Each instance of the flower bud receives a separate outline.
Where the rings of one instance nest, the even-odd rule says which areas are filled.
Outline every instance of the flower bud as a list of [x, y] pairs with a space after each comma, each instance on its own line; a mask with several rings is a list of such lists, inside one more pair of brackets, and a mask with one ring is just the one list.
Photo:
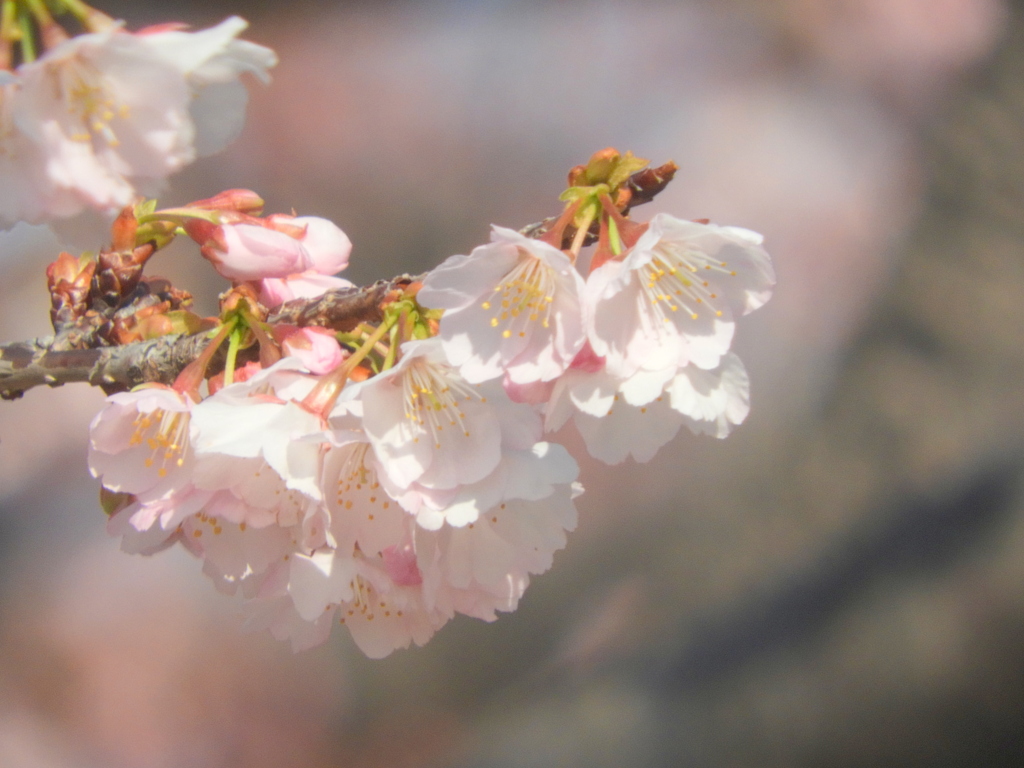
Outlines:
[[[210, 230], [207, 222], [196, 222], [197, 226], [186, 224], [186, 231], [201, 244], [201, 253], [223, 277], [236, 281], [250, 281], [268, 278], [280, 278], [309, 269], [312, 261], [300, 242], [287, 234], [256, 224], [243, 223], [219, 225]], [[204, 241], [199, 239], [207, 230], [210, 234]]]

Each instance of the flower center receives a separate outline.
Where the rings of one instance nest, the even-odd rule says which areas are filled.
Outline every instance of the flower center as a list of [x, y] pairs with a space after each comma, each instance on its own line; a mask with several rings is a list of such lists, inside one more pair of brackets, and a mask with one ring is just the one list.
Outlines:
[[521, 337], [526, 337], [530, 323], [540, 322], [544, 328], [548, 328], [550, 312], [556, 284], [552, 268], [520, 249], [522, 257], [516, 265], [503, 279], [481, 307], [486, 310], [494, 309], [499, 310], [490, 320], [491, 327], [505, 326], [501, 333], [504, 338], [510, 338], [514, 333]]
[[127, 119], [131, 111], [126, 104], [118, 104], [104, 83], [102, 74], [97, 68], [78, 59], [73, 58], [53, 68], [57, 89], [69, 113], [80, 122], [82, 130], [68, 136], [72, 141], [87, 142], [98, 136], [110, 147], [116, 147], [120, 143], [110, 123], [116, 118]]
[[159, 408], [146, 413], [139, 412], [133, 422], [134, 430], [129, 441], [130, 446], [147, 446], [150, 452], [144, 463], [147, 469], [159, 464], [158, 474], [161, 478], [167, 476], [169, 467], [181, 467], [184, 463], [184, 454], [189, 444], [189, 432], [190, 414], [186, 411], [166, 411]]
[[379, 614], [384, 618], [399, 617], [403, 615], [401, 610], [394, 610], [372, 584], [361, 576], [357, 576], [349, 583], [353, 593], [353, 598], [341, 607], [345, 608], [339, 623], [346, 624], [346, 618], [354, 617], [357, 612], [368, 621], [372, 621]]
[[717, 318], [723, 315], [718, 294], [712, 289], [707, 272], [735, 276], [736, 272], [729, 269], [726, 262], [713, 261], [699, 251], [669, 246], [660, 241], [653, 249], [654, 256], [650, 262], [639, 269], [642, 288], [658, 318], [669, 323], [669, 315], [682, 309], [694, 320], [699, 319], [702, 310], [710, 312]]
[[[467, 382], [440, 366], [419, 360], [413, 362], [403, 378], [403, 387], [406, 418], [429, 430], [434, 439], [435, 447], [439, 449], [445, 425], [456, 427], [468, 438], [470, 433], [465, 423], [466, 415], [459, 406], [460, 401], [476, 399], [483, 400]], [[418, 442], [418, 436], [413, 442]]]
[[[360, 494], [360, 504], [368, 496], [369, 501], [373, 506], [380, 500], [382, 509], [387, 510], [390, 506], [390, 498], [381, 490], [376, 471], [366, 461], [366, 456], [371, 447], [368, 443], [360, 443], [354, 447], [345, 459], [338, 474], [336, 503], [338, 507], [350, 511], [354, 505], [353, 495]], [[375, 519], [372, 510], [369, 514], [369, 520]]]

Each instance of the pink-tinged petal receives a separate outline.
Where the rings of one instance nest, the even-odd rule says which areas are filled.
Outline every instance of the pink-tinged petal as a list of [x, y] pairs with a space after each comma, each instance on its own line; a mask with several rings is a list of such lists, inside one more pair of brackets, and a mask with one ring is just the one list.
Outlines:
[[[476, 522], [483, 514], [495, 514], [512, 500], [538, 501], [546, 498], [556, 491], [556, 486], [569, 486], [578, 476], [578, 466], [562, 445], [538, 442], [527, 451], [506, 451], [499, 467], [489, 476], [480, 482], [460, 487], [454, 497], [436, 514], [451, 526], [460, 527]], [[441, 526], [423, 525], [430, 530]], [[416, 518], [421, 523], [422, 514]]]
[[298, 357], [306, 368], [313, 374], [320, 375], [327, 373], [337, 367], [344, 360], [345, 356], [333, 333], [326, 329], [309, 327], [298, 329], [283, 340], [283, 348], [287, 355]]
[[425, 307], [449, 310], [459, 309], [479, 300], [481, 296], [490, 293], [519, 260], [517, 248], [493, 243], [476, 247], [471, 254], [452, 256], [426, 274], [416, 300]]
[[672, 409], [684, 415], [692, 432], [723, 438], [729, 434], [734, 426], [743, 422], [749, 412], [749, 381], [745, 368], [737, 356], [731, 353], [724, 357], [719, 369], [708, 371], [689, 367], [682, 369], [665, 389], [670, 396]]
[[633, 406], [643, 406], [649, 404], [661, 395], [669, 381], [675, 376], [678, 370], [676, 366], [671, 367], [658, 371], [649, 371], [641, 370], [619, 384], [619, 391], [626, 403]]
[[333, 605], [350, 601], [353, 597], [352, 582], [357, 573], [356, 564], [352, 557], [343, 555], [335, 551], [321, 551], [308, 556], [297, 553], [291, 557], [288, 591], [300, 616], [307, 621], [312, 621], [318, 618]]
[[382, 553], [382, 558], [384, 569], [395, 584], [399, 586], [413, 587], [421, 585], [423, 581], [422, 575], [418, 568], [415, 550], [410, 543], [399, 545], [393, 545], [385, 549]]
[[223, 277], [236, 281], [252, 281], [267, 278], [281, 278], [310, 269], [311, 265], [310, 259], [300, 241], [284, 233], [258, 225], [240, 223], [222, 225], [217, 238], [204, 244], [201, 251]]
[[631, 455], [637, 462], [647, 462], [676, 435], [684, 420], [682, 415], [668, 407], [667, 398], [663, 396], [647, 406], [633, 407], [622, 401], [616, 402], [609, 412], [600, 418], [579, 412], [575, 417], [575, 422], [589, 453], [596, 458], [608, 464], [619, 464]]
[[296, 299], [310, 299], [317, 298], [329, 291], [355, 288], [354, 284], [342, 278], [321, 274], [312, 269], [283, 278], [268, 278], [261, 281], [259, 301], [272, 310], [286, 302]]
[[506, 393], [513, 402], [534, 405], [541, 405], [550, 400], [557, 380], [545, 381], [535, 381], [525, 384], [521, 384], [514, 382], [506, 375], [501, 383]]
[[305, 227], [305, 233], [301, 241], [311, 260], [311, 269], [323, 275], [332, 275], [345, 269], [348, 265], [352, 247], [350, 239], [336, 224], [324, 218], [307, 216], [294, 218], [291, 223], [295, 225]]

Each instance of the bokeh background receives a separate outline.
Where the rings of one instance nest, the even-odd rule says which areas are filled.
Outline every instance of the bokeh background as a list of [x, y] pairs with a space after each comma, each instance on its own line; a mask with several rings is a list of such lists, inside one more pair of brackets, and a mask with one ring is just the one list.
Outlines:
[[[446, 0], [303, 3], [145, 3], [120, 0], [102, 6], [134, 28], [177, 18], [202, 27], [237, 12], [251, 19], [250, 39], [272, 46], [282, 56], [271, 87], [253, 87], [247, 128], [235, 145], [174, 178], [162, 200], [177, 204], [233, 186], [257, 189], [273, 210], [328, 216], [345, 228], [356, 245], [348, 277], [358, 282], [422, 270], [486, 241], [490, 223], [518, 227], [555, 213], [566, 170], [608, 145], [681, 167], [675, 183], [636, 218], [663, 211], [761, 230], [778, 269], [779, 285], [772, 303], [740, 323], [737, 346], [753, 378], [753, 410], [746, 424], [725, 442], [682, 435], [647, 465], [582, 463], [581, 523], [549, 573], [535, 578], [518, 611], [489, 624], [458, 617], [425, 646], [368, 661], [340, 631], [322, 648], [297, 655], [266, 636], [240, 634], [237, 604], [215, 593], [187, 553], [127, 557], [107, 537], [85, 461], [87, 426], [103, 397], [83, 386], [36, 392], [0, 407], [0, 768], [381, 767], [525, 768], [535, 766], [1021, 766], [1024, 758], [1024, 4], [1000, 0]], [[0, 340], [15, 340], [48, 332], [43, 268], [59, 247], [57, 237], [20, 228], [0, 238]], [[152, 266], [192, 291], [209, 312], [223, 285], [188, 248], [175, 247]], [[59, 238], [95, 249], [97, 236], [78, 224], [62, 227]], [[568, 431], [560, 437], [582, 457], [580, 442]]]

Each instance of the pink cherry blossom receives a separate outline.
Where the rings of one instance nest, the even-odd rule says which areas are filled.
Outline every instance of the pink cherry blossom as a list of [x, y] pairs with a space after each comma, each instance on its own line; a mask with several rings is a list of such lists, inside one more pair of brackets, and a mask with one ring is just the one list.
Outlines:
[[248, 93], [238, 77], [247, 72], [265, 83], [269, 82], [268, 70], [277, 64], [277, 55], [269, 48], [236, 38], [249, 26], [245, 20], [233, 15], [214, 27], [192, 32], [179, 28], [144, 29], [135, 34], [161, 58], [177, 68], [189, 84], [192, 95], [189, 112], [195, 127], [195, 151], [200, 156], [207, 156], [220, 151], [238, 136], [243, 126]]
[[566, 254], [552, 246], [505, 228], [493, 227], [492, 242], [474, 249], [469, 256], [453, 256], [427, 275], [416, 299], [425, 306], [446, 310], [439, 327], [446, 354], [467, 381], [478, 383], [507, 374], [514, 384], [553, 380], [568, 367], [586, 339], [579, 306], [584, 283]]
[[608, 369], [623, 379], [641, 369], [655, 371], [690, 364], [706, 369], [714, 369], [731, 345], [735, 318], [761, 306], [769, 299], [775, 278], [769, 257], [761, 246], [762, 236], [749, 230], [685, 221], [663, 213], [654, 216], [648, 228], [622, 260], [611, 260], [598, 267], [586, 281], [588, 337], [596, 355], [606, 358]]
[[113, 491], [137, 494], [148, 492], [162, 493], [185, 484], [191, 472], [191, 415], [194, 404], [188, 398], [169, 388], [159, 385], [151, 385], [134, 391], [111, 395], [90, 426], [89, 468], [93, 476], [100, 478], [103, 485]]

